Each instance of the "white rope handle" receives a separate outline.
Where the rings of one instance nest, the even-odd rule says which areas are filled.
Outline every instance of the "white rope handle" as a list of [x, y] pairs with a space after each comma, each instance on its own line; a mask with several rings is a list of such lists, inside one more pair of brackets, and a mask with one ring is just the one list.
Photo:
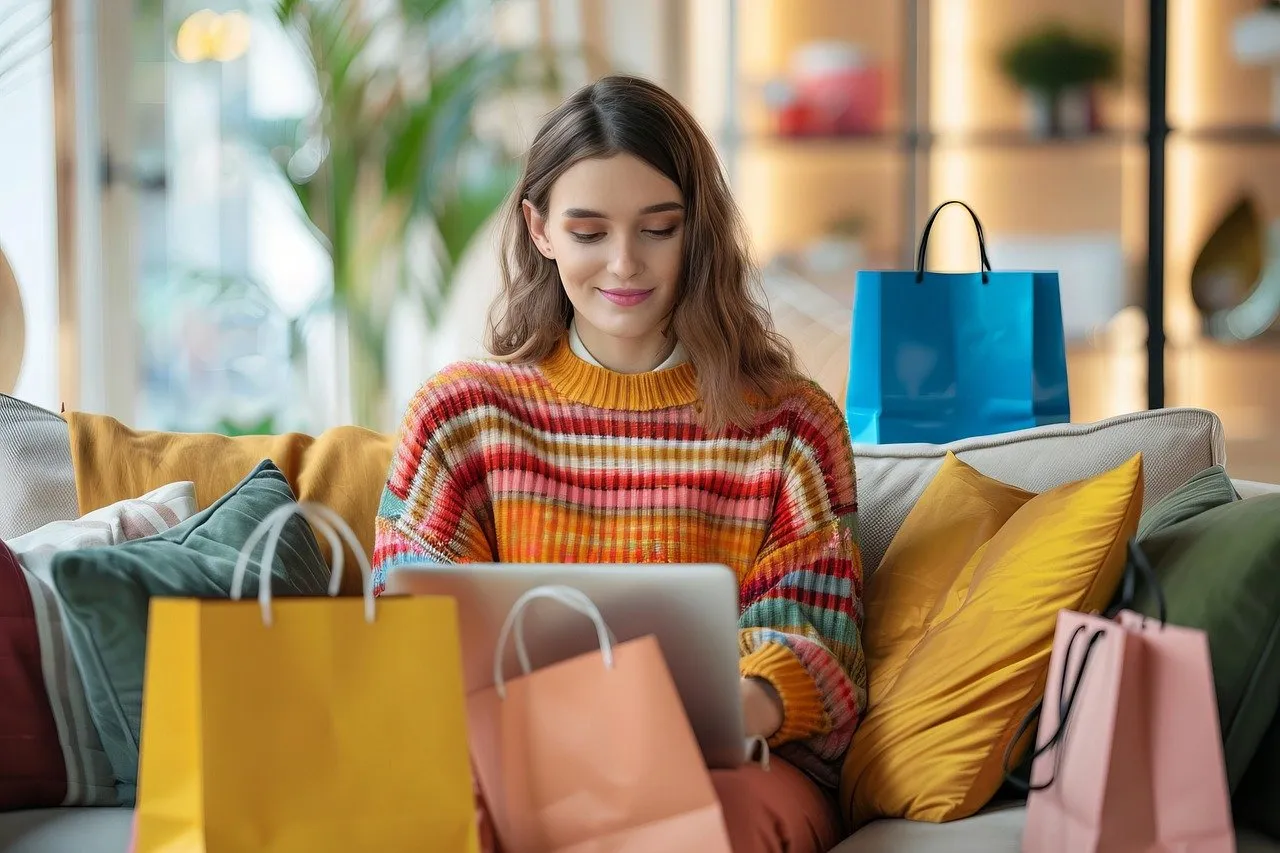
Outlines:
[[258, 597], [265, 625], [272, 625], [271, 596], [271, 570], [285, 525], [294, 514], [300, 515], [325, 537], [334, 558], [328, 590], [329, 596], [336, 596], [340, 590], [344, 559], [344, 541], [355, 556], [362, 574], [366, 622], [373, 622], [375, 615], [371, 566], [358, 539], [345, 520], [329, 507], [313, 502], [296, 502], [278, 508], [270, 513], [258, 526], [248, 538], [238, 557], [233, 573], [230, 594], [232, 600], [240, 600], [244, 581], [254, 548], [265, 537], [265, 542], [259, 564], [259, 586]]
[[757, 762], [763, 771], [770, 771], [770, 749], [767, 738], [759, 735], [750, 735], [746, 739], [747, 762]]
[[[591, 599], [583, 592], [573, 587], [563, 586], [552, 597], [576, 611], [594, 620], [600, 614]], [[524, 674], [528, 674], [533, 670], [524, 637], [524, 618], [527, 608], [522, 608], [516, 611], [513, 639], [518, 662]], [[616, 637], [606, 623], [605, 628], [611, 646], [617, 644]]]
[[506, 698], [506, 687], [502, 664], [506, 645], [512, 631], [516, 630], [517, 653], [525, 676], [532, 672], [523, 643], [523, 625], [522, 612], [535, 599], [550, 599], [558, 601], [578, 612], [588, 616], [595, 625], [600, 649], [606, 670], [614, 667], [612, 634], [598, 609], [583, 592], [574, 588], [562, 585], [545, 585], [530, 589], [517, 600], [500, 629], [494, 659], [494, 683], [496, 692], [501, 699]]

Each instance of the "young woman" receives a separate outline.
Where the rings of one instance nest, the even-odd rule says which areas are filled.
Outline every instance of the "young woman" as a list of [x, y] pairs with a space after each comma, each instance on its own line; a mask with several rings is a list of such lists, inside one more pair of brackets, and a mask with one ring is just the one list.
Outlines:
[[736, 851], [826, 851], [842, 838], [831, 790], [866, 701], [866, 671], [860, 640], [862, 577], [855, 532], [855, 476], [849, 437], [841, 412], [832, 399], [798, 372], [789, 346], [772, 329], [766, 310], [751, 297], [753, 276], [742, 225], [712, 146], [687, 110], [665, 91], [640, 79], [610, 76], [582, 89], [552, 113], [532, 143], [524, 173], [505, 213], [503, 291], [490, 319], [491, 361], [457, 364], [426, 382], [409, 407], [377, 520], [374, 581], [379, 591], [398, 563], [430, 561], [722, 563], [736, 570], [740, 583], [741, 696], [749, 733], [767, 739], [774, 756], [769, 771], [754, 767], [713, 773]]

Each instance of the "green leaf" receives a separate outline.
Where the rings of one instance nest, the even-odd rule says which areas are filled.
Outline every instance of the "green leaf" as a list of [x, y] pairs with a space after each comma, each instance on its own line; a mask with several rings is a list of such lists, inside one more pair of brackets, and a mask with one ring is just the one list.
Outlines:
[[456, 7], [454, 0], [403, 0], [403, 9], [405, 17], [411, 22], [420, 23], [427, 23], [439, 13], [449, 7]]
[[448, 174], [448, 169], [464, 142], [472, 140], [471, 122], [478, 102], [491, 88], [492, 82], [514, 63], [517, 53], [510, 51], [476, 51], [433, 77], [428, 93], [420, 100], [406, 104], [403, 118], [392, 134], [385, 169], [385, 185], [389, 193], [408, 196], [418, 190], [431, 197], [435, 185], [434, 179]]
[[246, 436], [264, 436], [276, 434], [276, 418], [274, 414], [268, 414], [256, 423], [245, 423], [222, 417], [214, 427], [215, 432], [229, 437]]
[[457, 266], [470, 243], [504, 202], [518, 178], [518, 172], [512, 164], [504, 168], [487, 173], [484, 181], [462, 185], [437, 207], [435, 219], [440, 238], [447, 254], [450, 266]]
[[539, 57], [535, 51], [523, 50], [484, 51], [472, 54], [443, 73], [433, 86], [430, 128], [423, 145], [418, 149], [414, 179], [417, 183], [415, 211], [431, 210], [435, 197], [448, 190], [448, 183], [456, 177], [460, 156], [476, 142], [473, 125], [476, 109], [495, 92], [513, 87], [521, 79], [517, 71], [525, 61]]
[[290, 23], [303, 3], [299, 0], [276, 0], [273, 4], [273, 10], [278, 20], [282, 23]]

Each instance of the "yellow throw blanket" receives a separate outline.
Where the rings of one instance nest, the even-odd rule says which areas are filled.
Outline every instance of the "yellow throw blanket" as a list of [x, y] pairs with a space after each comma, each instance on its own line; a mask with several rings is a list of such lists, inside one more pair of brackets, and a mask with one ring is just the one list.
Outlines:
[[[67, 415], [80, 514], [140, 495], [171, 482], [194, 481], [198, 506], [203, 510], [235, 486], [263, 459], [269, 459], [282, 470], [300, 501], [315, 501], [331, 508], [345, 518], [369, 556], [373, 552], [375, 514], [396, 445], [396, 437], [354, 427], [338, 427], [314, 436], [294, 433], [272, 436], [229, 437], [220, 435], [136, 431], [107, 416], [70, 411]], [[342, 594], [360, 594], [361, 585], [357, 572], [347, 571], [342, 579]], [[330, 557], [324, 537], [318, 537], [326, 559]]]

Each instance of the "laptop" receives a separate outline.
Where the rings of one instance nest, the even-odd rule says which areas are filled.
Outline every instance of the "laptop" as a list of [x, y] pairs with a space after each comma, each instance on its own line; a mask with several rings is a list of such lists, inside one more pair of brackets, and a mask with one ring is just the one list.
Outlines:
[[[738, 585], [736, 576], [727, 566], [704, 564], [474, 564], [396, 566], [387, 576], [386, 594], [443, 595], [457, 599], [465, 684], [468, 693], [494, 685], [494, 653], [499, 632], [513, 605], [527, 590], [544, 585], [564, 585], [582, 591], [595, 605], [618, 643], [652, 634], [656, 636], [709, 768], [737, 768], [749, 759], [739, 692]], [[599, 649], [596, 629], [589, 618], [557, 600], [535, 599], [524, 612], [524, 638], [530, 662], [535, 669]], [[508, 641], [503, 670], [508, 678], [521, 674], [512, 643]]]

